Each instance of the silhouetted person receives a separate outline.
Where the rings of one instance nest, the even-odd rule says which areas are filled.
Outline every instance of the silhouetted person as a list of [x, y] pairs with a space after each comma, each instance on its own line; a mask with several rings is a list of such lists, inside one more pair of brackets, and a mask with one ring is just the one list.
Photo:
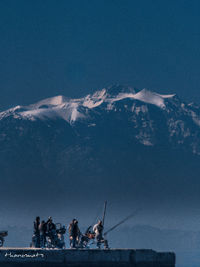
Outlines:
[[44, 220], [40, 223], [39, 227], [40, 235], [40, 245], [43, 249], [45, 247], [46, 243], [47, 226], [47, 222], [46, 224]]
[[70, 242], [70, 246], [71, 248], [75, 248], [77, 245], [79, 239], [80, 233], [80, 231], [78, 225], [78, 221], [75, 219], [73, 219], [69, 226], [69, 232]]
[[34, 222], [34, 228], [35, 242], [35, 247], [40, 248], [40, 233], [39, 228], [40, 222], [40, 218], [41, 217], [37, 216]]
[[53, 222], [52, 217], [49, 217], [47, 223], [47, 234], [49, 237], [53, 246], [55, 246], [56, 238], [56, 227], [54, 223]]

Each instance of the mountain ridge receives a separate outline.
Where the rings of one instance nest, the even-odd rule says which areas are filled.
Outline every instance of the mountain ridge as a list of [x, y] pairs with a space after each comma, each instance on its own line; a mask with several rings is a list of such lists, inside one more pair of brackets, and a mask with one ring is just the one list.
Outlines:
[[[113, 103], [127, 98], [134, 99], [138, 100], [142, 102], [156, 105], [159, 107], [164, 108], [164, 99], [173, 97], [175, 95], [161, 95], [150, 91], [146, 89], [137, 92], [133, 89], [135, 88], [118, 86], [117, 91], [115, 86], [107, 88], [103, 88], [103, 89], [79, 99], [71, 99], [64, 96], [60, 95], [42, 100], [30, 105], [26, 106], [17, 106], [0, 113], [0, 118], [11, 115], [13, 111], [16, 112], [23, 117], [26, 118], [26, 115], [31, 114], [32, 110], [32, 117], [37, 116], [39, 112], [38, 109], [41, 109], [41, 111], [45, 112], [44, 109], [50, 108], [56, 110], [59, 105], [61, 109], [70, 109], [71, 107], [72, 112], [78, 112], [78, 107], [81, 106], [86, 108], [91, 109], [95, 108], [99, 106], [104, 102], [108, 104], [108, 106], [112, 105]], [[72, 120], [73, 121], [77, 120], [75, 116]], [[64, 118], [63, 116], [60, 117]], [[73, 117], [73, 115], [70, 116]]]
[[[0, 200], [10, 209], [9, 205], [16, 205], [21, 208], [46, 209], [54, 198], [56, 210], [67, 208], [73, 212], [73, 208], [80, 205], [80, 209], [87, 205], [94, 207], [98, 202], [107, 199], [111, 202], [120, 200], [119, 209], [123, 210], [125, 205], [135, 205], [140, 202], [149, 207], [157, 207], [163, 211], [163, 206], [176, 208], [183, 205], [189, 206], [198, 204], [200, 184], [199, 180], [200, 164], [200, 136], [199, 125], [200, 111], [199, 107], [186, 103], [174, 95], [163, 96], [155, 93], [149, 93], [155, 104], [150, 104], [132, 97], [140, 93], [139, 97], [148, 91], [131, 93], [128, 88], [111, 88], [107, 97], [105, 88], [83, 98], [72, 100], [61, 96], [40, 101], [28, 106], [19, 106], [0, 114], [0, 174], [1, 189]], [[111, 96], [115, 90], [117, 93]]]
[[[200, 106], [189, 104], [182, 101], [174, 94], [163, 95], [152, 92], [146, 89], [139, 90], [129, 87], [113, 86], [99, 90], [82, 98], [75, 99], [71, 99], [61, 95], [41, 100], [33, 104], [26, 106], [17, 106], [0, 113], [0, 123], [7, 118], [34, 121], [38, 120], [45, 121], [58, 119], [67, 122], [73, 129], [78, 125], [82, 127], [97, 127], [97, 125], [101, 125], [101, 121], [108, 120], [112, 120], [112, 125], [117, 119], [119, 124], [126, 121], [132, 129], [135, 141], [147, 146], [155, 145], [159, 139], [159, 130], [161, 123], [163, 126], [163, 136], [167, 136], [167, 142], [179, 145], [187, 143], [193, 153], [200, 155], [200, 137], [199, 133], [200, 121]], [[76, 132], [79, 131], [77, 126]], [[81, 135], [80, 131], [77, 135]], [[89, 136], [91, 131], [88, 131]]]

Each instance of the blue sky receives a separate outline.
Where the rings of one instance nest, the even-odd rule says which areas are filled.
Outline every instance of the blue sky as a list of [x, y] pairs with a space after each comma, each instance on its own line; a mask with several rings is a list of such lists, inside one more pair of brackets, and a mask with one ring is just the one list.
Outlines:
[[18, 104], [31, 103], [43, 98], [60, 94], [71, 97], [79, 97], [95, 90], [114, 83], [127, 84], [141, 89], [145, 87], [163, 93], [176, 93], [186, 100], [200, 102], [200, 95], [199, 91], [200, 79], [200, 1], [142, 0], [138, 1], [130, 0], [42, 0], [1, 0], [0, 6], [0, 107], [2, 108]]

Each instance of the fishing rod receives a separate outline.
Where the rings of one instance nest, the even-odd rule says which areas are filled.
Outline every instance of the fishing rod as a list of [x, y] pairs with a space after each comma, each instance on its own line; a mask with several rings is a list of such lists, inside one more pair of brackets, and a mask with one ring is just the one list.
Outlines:
[[105, 218], [107, 205], [107, 201], [105, 201], [104, 206], [103, 216], [102, 220], [102, 224], [104, 227]]
[[[107, 205], [107, 201], [104, 202], [104, 207], [102, 221], [102, 222], [104, 226], [106, 211]], [[99, 212], [98, 210], [97, 216], [95, 218], [94, 222], [91, 224], [93, 225], [91, 225], [86, 229], [85, 234], [87, 234], [91, 229], [94, 224], [99, 216]]]
[[138, 209], [132, 213], [128, 216], [112, 227], [104, 233], [104, 236], [108, 234], [108, 233], [112, 231], [116, 228], [122, 224], [136, 215], [139, 211], [139, 209]]

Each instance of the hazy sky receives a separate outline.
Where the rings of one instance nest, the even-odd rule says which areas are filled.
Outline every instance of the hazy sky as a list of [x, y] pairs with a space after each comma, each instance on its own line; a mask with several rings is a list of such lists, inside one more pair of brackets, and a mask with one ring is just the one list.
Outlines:
[[186, 100], [194, 100], [200, 103], [200, 95], [199, 91], [200, 81], [200, 1], [196, 0], [181, 1], [171, 0], [136, 0], [53, 0], [0, 0], [0, 108], [20, 104], [31, 103], [42, 98], [61, 94], [71, 97], [77, 97], [114, 83], [127, 84], [141, 89], [145, 87], [162, 93], [175, 92]]

